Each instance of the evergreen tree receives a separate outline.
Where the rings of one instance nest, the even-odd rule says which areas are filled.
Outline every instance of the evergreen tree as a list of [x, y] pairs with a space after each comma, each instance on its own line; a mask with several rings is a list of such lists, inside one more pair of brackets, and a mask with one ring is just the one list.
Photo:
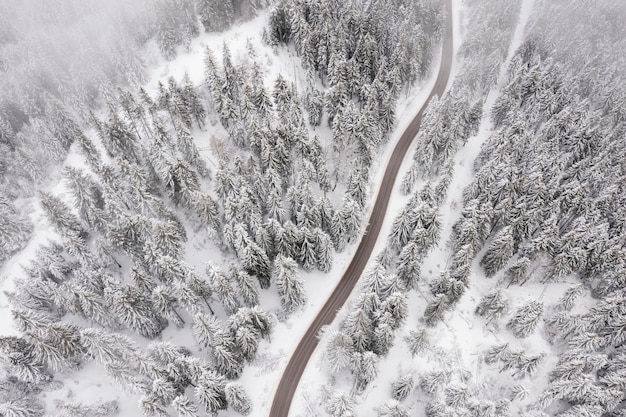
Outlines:
[[160, 399], [154, 394], [149, 394], [141, 397], [139, 402], [141, 410], [144, 416], [149, 417], [164, 417], [168, 416], [165, 406], [162, 404]]
[[393, 344], [394, 334], [394, 320], [390, 312], [386, 312], [380, 315], [379, 315], [374, 332], [373, 343], [374, 352], [379, 355], [382, 356], [386, 355]]
[[486, 317], [488, 319], [487, 323], [502, 316], [508, 308], [508, 300], [501, 290], [492, 290], [482, 298], [476, 309], [476, 314]]
[[335, 212], [332, 221], [333, 241], [337, 250], [342, 251], [346, 243], [349, 243], [356, 238], [360, 230], [362, 213], [357, 203], [349, 198], [344, 197], [341, 210]]
[[392, 384], [392, 395], [394, 400], [400, 401], [405, 400], [413, 389], [415, 385], [415, 379], [412, 373], [409, 373], [402, 376], [398, 379]]
[[26, 383], [35, 384], [49, 381], [51, 377], [45, 368], [44, 364], [38, 361], [34, 345], [23, 338], [11, 336], [0, 337], [0, 351], [3, 353], [0, 358], [6, 367], [8, 372], [19, 380]]
[[369, 350], [372, 343], [373, 335], [373, 325], [372, 320], [363, 309], [357, 308], [349, 314], [343, 324], [343, 329], [353, 342], [354, 344], [354, 349], [358, 352], [363, 352]]
[[216, 415], [219, 410], [226, 409], [227, 405], [226, 395], [224, 390], [225, 386], [224, 378], [220, 375], [212, 371], [208, 370], [200, 375], [197, 386], [195, 388], [195, 396], [198, 401], [206, 410], [211, 415]]
[[513, 235], [513, 230], [511, 226], [506, 226], [497, 233], [480, 263], [483, 267], [487, 276], [490, 277], [503, 267], [513, 254], [515, 249], [515, 243]]
[[213, 263], [208, 262], [206, 266], [206, 272], [212, 285], [212, 287], [228, 314], [234, 314], [240, 306], [239, 301], [228, 277], [218, 268]]
[[331, 237], [318, 227], [312, 230], [314, 241], [314, 245], [317, 267], [321, 272], [328, 272], [332, 269], [333, 256], [332, 249], [333, 251], [333, 246]]
[[194, 317], [192, 328], [192, 332], [196, 340], [201, 347], [207, 347], [213, 345], [213, 335], [224, 331], [219, 322], [213, 315], [209, 316], [202, 313], [196, 313]]
[[242, 358], [238, 357], [236, 353], [236, 347], [229, 334], [219, 331], [213, 335], [213, 343], [211, 353], [215, 363], [216, 369], [219, 373], [231, 379], [236, 378], [243, 372]]
[[230, 263], [230, 271], [231, 279], [236, 282], [239, 290], [239, 294], [247, 306], [251, 307], [259, 304], [259, 296], [257, 287], [253, 281], [252, 277], [247, 272], [243, 270], [235, 263]]
[[445, 312], [450, 308], [450, 301], [447, 295], [443, 293], [440, 293], [435, 295], [434, 299], [427, 304], [424, 314], [427, 324], [432, 325], [438, 321], [443, 320]]
[[299, 262], [306, 271], [311, 271], [317, 262], [317, 252], [315, 244], [316, 242], [316, 236], [306, 227], [301, 227], [300, 230], [300, 247], [299, 254], [298, 258]]
[[429, 342], [425, 328], [417, 331], [411, 330], [405, 338], [412, 356], [414, 356], [425, 351], [429, 346]]
[[536, 301], [531, 301], [519, 307], [507, 324], [507, 326], [517, 337], [522, 338], [526, 337], [533, 333], [537, 325], [543, 314], [543, 303]]
[[416, 243], [411, 241], [406, 244], [401, 251], [400, 254], [397, 267], [397, 273], [398, 277], [406, 289], [410, 289], [415, 288], [420, 278], [420, 264], [423, 256]]
[[325, 355], [329, 369], [334, 373], [349, 365], [351, 360], [351, 356], [354, 351], [353, 342], [351, 338], [344, 331], [333, 331], [329, 336], [329, 340], [326, 346]]
[[383, 406], [379, 408], [378, 413], [378, 417], [409, 417], [409, 411], [402, 405], [396, 400], [388, 400]]
[[355, 387], [357, 392], [362, 392], [368, 384], [374, 380], [378, 374], [378, 356], [373, 352], [367, 351], [363, 353], [357, 352], [353, 354], [352, 370], [355, 375]]
[[187, 396], [182, 394], [172, 400], [172, 405], [174, 409], [180, 417], [195, 417], [198, 413], [197, 407], [193, 401]]
[[251, 401], [249, 397], [244, 390], [242, 386], [237, 383], [232, 382], [225, 385], [225, 393], [226, 399], [228, 403], [235, 411], [244, 416], [249, 415], [252, 408]]
[[256, 276], [259, 281], [261, 288], [265, 289], [270, 287], [270, 262], [266, 253], [257, 244], [252, 241], [249, 241], [243, 252], [243, 256], [241, 258], [243, 268], [249, 273]]
[[296, 262], [289, 258], [279, 254], [274, 261], [274, 272], [273, 274], [275, 283], [280, 299], [282, 307], [287, 314], [292, 313], [306, 304], [306, 295], [304, 292], [303, 282], [299, 277], [297, 271], [297, 266]]
[[389, 238], [389, 244], [397, 250], [401, 250], [409, 241], [413, 232], [412, 224], [412, 220], [410, 216], [410, 211], [408, 207], [404, 207], [394, 220]]
[[75, 215], [73, 215], [69, 207], [59, 198], [48, 193], [40, 192], [40, 203], [50, 223], [55, 226], [61, 235], [64, 235], [69, 232], [77, 234], [80, 238], [85, 239], [88, 235], [88, 233]]
[[355, 402], [350, 396], [343, 392], [335, 391], [325, 396], [326, 400], [324, 401], [326, 413], [327, 411], [331, 417], [355, 417], [354, 410]]
[[149, 338], [153, 338], [160, 334], [164, 327], [164, 323], [157, 318], [148, 299], [145, 298], [138, 289], [130, 286], [123, 286], [115, 282], [109, 277], [103, 279], [105, 285], [104, 292], [104, 296], [110, 306], [113, 310], [120, 321], [143, 336]]
[[153, 307], [156, 313], [167, 319], [172, 320], [177, 327], [183, 327], [185, 322], [175, 308], [176, 299], [165, 286], [159, 285], [153, 289], [151, 299]]

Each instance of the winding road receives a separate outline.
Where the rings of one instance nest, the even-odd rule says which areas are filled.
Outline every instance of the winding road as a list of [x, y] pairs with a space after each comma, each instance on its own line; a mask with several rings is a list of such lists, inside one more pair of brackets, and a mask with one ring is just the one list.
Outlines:
[[413, 140], [417, 135], [424, 111], [428, 102], [435, 95], [442, 96], [446, 88], [450, 74], [453, 57], [453, 37], [451, 0], [445, 0], [445, 25], [440, 67], [436, 81], [426, 101], [402, 135], [393, 151], [389, 161], [371, 213], [368, 225], [352, 260], [335, 289], [311, 324], [297, 346], [284, 371], [275, 394], [270, 413], [270, 417], [288, 417], [290, 408], [296, 389], [311, 356], [320, 341], [317, 337], [320, 328], [331, 323], [349, 296], [360, 277], [375, 247], [386, 214], [394, 184], [406, 154]]

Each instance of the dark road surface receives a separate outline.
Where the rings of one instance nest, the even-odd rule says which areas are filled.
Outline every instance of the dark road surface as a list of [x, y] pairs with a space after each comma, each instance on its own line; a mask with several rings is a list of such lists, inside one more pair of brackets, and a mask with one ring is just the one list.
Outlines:
[[322, 326], [330, 324], [349, 296], [360, 277], [374, 249], [384, 220], [392, 190], [405, 156], [413, 140], [418, 132], [424, 110], [431, 98], [436, 95], [442, 96], [448, 83], [453, 57], [453, 41], [451, 0], [446, 0], [446, 16], [440, 68], [435, 84], [427, 100], [400, 138], [393, 152], [385, 172], [367, 227], [356, 252], [348, 268], [335, 289], [311, 324], [297, 346], [284, 371], [275, 394], [269, 417], [288, 417], [290, 408], [294, 394], [307, 364], [319, 341], [317, 337], [319, 331]]

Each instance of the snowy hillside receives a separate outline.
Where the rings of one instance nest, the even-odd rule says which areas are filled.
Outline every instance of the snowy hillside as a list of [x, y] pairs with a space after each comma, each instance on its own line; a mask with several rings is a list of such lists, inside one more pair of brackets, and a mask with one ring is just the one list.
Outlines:
[[336, 319], [326, 328], [301, 380], [286, 381], [297, 388], [290, 416], [622, 416], [626, 391], [624, 281], [626, 261], [626, 142], [625, 7], [612, 1], [518, 0], [452, 0], [454, 59], [445, 95], [426, 101], [439, 72], [447, 19], [444, 3], [433, 0], [275, 0], [161, 0], [90, 5], [78, 0], [49, 3], [0, 4], [0, 331], [0, 416], [269, 416], [273, 401], [288, 401], [276, 390], [295, 348], [335, 288], [339, 288], [375, 208], [374, 202], [394, 148], [420, 109], [425, 108], [420, 127], [395, 183], [374, 254]]

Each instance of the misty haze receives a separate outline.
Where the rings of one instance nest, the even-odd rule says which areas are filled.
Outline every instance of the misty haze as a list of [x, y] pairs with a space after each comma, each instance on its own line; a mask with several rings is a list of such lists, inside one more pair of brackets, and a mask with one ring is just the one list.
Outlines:
[[0, 417], [210, 416], [335, 417], [626, 417], [626, 2], [611, 0], [0, 0]]

